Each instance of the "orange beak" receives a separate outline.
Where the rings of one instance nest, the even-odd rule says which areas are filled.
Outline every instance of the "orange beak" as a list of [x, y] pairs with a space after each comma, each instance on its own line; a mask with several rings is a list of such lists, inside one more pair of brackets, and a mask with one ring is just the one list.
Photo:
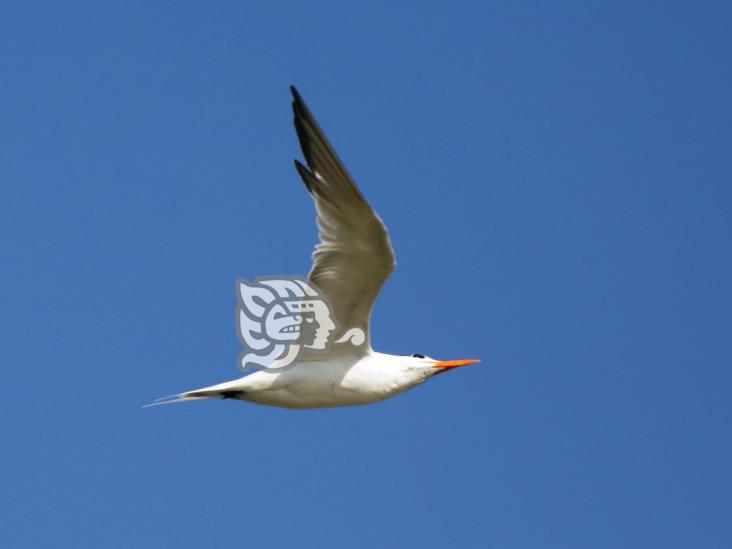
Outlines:
[[439, 361], [432, 366], [436, 368], [450, 369], [473, 364], [481, 362], [479, 359], [467, 359], [463, 360]]

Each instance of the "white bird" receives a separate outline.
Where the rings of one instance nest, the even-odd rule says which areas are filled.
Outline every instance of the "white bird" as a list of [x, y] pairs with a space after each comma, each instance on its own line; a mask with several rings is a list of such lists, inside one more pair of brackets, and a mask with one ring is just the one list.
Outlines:
[[294, 122], [307, 167], [295, 160], [296, 169], [315, 202], [320, 243], [315, 247], [312, 266], [308, 278], [327, 298], [340, 327], [335, 339], [351, 328], [360, 328], [366, 336], [362, 345], [342, 344], [334, 345], [327, 351], [302, 353], [293, 364], [281, 371], [262, 370], [231, 381], [159, 399], [156, 404], [215, 398], [236, 399], [259, 404], [290, 408], [334, 407], [378, 402], [401, 393], [444, 371], [479, 362], [475, 359], [442, 361], [419, 354], [402, 356], [379, 353], [372, 350], [369, 337], [370, 319], [373, 304], [381, 288], [395, 267], [395, 255], [386, 229], [382, 221], [369, 205], [342, 163], [300, 95], [292, 86]]

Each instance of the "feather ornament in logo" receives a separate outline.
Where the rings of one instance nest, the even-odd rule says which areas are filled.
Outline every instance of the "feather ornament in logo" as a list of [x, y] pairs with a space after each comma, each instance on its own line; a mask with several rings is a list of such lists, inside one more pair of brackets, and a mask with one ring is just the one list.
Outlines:
[[237, 318], [237, 329], [240, 340], [246, 350], [239, 355], [238, 367], [243, 370], [256, 369], [274, 371], [282, 371], [294, 363], [304, 351], [328, 351], [333, 343], [349, 343], [358, 347], [365, 342], [365, 332], [359, 328], [348, 329], [338, 341], [331, 341], [340, 327], [327, 299], [311, 282], [299, 277], [260, 277], [253, 281], [239, 279], [236, 284], [238, 297]]

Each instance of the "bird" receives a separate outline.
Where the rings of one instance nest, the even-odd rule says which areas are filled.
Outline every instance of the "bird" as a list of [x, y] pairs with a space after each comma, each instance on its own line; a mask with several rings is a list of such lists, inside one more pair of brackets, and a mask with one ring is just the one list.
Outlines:
[[422, 354], [396, 355], [373, 351], [370, 338], [370, 321], [373, 305], [382, 287], [396, 267], [395, 255], [385, 224], [369, 204], [340, 159], [297, 89], [290, 85], [295, 129], [306, 164], [295, 159], [295, 168], [314, 201], [319, 240], [312, 255], [313, 262], [307, 280], [326, 297], [339, 326], [341, 336], [348, 330], [361, 331], [363, 342], [359, 345], [344, 343], [333, 345], [327, 350], [303, 352], [289, 367], [280, 369], [262, 369], [231, 381], [164, 397], [147, 406], [208, 399], [229, 399], [264, 405], [294, 409], [324, 408], [370, 404], [391, 398], [419, 385], [438, 374], [480, 362], [478, 359], [440, 360]]

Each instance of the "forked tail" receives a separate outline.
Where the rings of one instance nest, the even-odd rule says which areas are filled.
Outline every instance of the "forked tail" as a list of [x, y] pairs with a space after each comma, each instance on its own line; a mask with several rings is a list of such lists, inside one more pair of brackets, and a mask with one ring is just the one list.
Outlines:
[[179, 403], [196, 400], [203, 400], [207, 399], [214, 398], [213, 396], [194, 396], [189, 393], [179, 393], [181, 394], [172, 395], [160, 398], [151, 403], [144, 405], [143, 408], [145, 408], [163, 405]]
[[157, 399], [152, 403], [143, 406], [143, 408], [184, 402], [196, 400], [219, 399], [240, 399], [244, 392], [241, 389], [235, 388], [239, 381], [238, 379], [233, 381], [212, 386], [168, 396]]

